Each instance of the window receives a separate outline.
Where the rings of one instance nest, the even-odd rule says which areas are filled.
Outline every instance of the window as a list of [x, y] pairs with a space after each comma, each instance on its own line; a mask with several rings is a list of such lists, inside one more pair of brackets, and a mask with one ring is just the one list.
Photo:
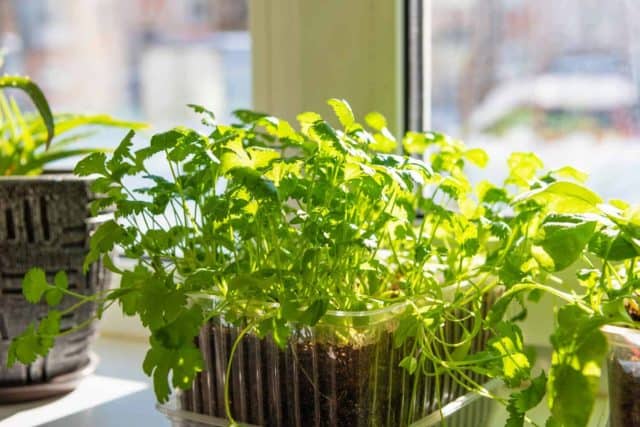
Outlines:
[[[158, 128], [180, 124], [197, 124], [198, 120], [186, 106], [187, 102], [201, 104], [216, 112], [221, 120], [228, 120], [232, 109], [251, 107], [250, 41], [248, 31], [248, 0], [100, 0], [88, 2], [83, 0], [0, 0], [0, 43], [5, 51], [3, 73], [26, 73], [43, 87], [55, 112], [105, 112], [124, 118], [148, 121]], [[113, 145], [112, 137], [95, 142], [100, 145]]]
[[427, 18], [431, 23], [424, 32], [422, 41], [430, 47], [430, 97], [425, 100], [431, 112], [431, 128], [441, 130], [487, 149], [498, 161], [511, 151], [537, 151], [548, 166], [555, 167], [570, 161], [591, 174], [589, 184], [608, 197], [618, 197], [636, 201], [640, 200], [629, 183], [640, 177], [640, 112], [639, 94], [640, 82], [640, 5], [632, 1], [612, 0], [431, 0]]

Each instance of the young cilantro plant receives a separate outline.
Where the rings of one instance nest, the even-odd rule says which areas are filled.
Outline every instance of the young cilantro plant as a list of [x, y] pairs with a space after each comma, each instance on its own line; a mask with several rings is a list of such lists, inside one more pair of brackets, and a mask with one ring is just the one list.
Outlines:
[[[336, 129], [315, 112], [298, 115], [299, 131], [282, 119], [249, 111], [236, 111], [239, 122], [230, 126], [215, 123], [213, 113], [193, 105], [210, 129], [206, 134], [182, 126], [153, 136], [147, 147], [133, 151], [131, 131], [112, 155], [92, 153], [77, 165], [76, 174], [97, 176], [92, 189], [106, 196], [92, 203], [94, 212], [115, 205], [114, 219], [103, 224], [92, 237], [84, 268], [99, 260], [121, 277], [120, 287], [91, 297], [69, 292], [62, 277], [49, 284], [41, 270], [31, 271], [23, 283], [25, 298], [34, 303], [44, 299], [54, 307], [63, 293], [76, 297], [79, 305], [95, 302], [102, 310], [116, 303], [126, 315], [137, 315], [152, 334], [143, 368], [153, 379], [158, 401], [167, 401], [172, 387], [187, 388], [204, 365], [194, 341], [202, 325], [215, 315], [244, 328], [243, 334], [269, 335], [283, 347], [293, 326], [314, 326], [330, 310], [372, 310], [403, 302], [406, 306], [393, 333], [395, 346], [408, 348], [400, 365], [412, 374], [445, 374], [465, 389], [492, 396], [477, 380], [478, 374], [499, 378], [515, 390], [508, 400], [497, 399], [510, 410], [509, 426], [523, 425], [527, 412], [549, 394], [553, 425], [585, 425], [588, 413], [576, 414], [567, 405], [579, 398], [582, 411], [593, 403], [593, 379], [605, 349], [598, 327], [605, 322], [627, 323], [622, 303], [636, 288], [635, 272], [639, 221], [634, 209], [620, 203], [602, 208], [600, 198], [581, 184], [582, 175], [571, 167], [544, 173], [541, 161], [534, 154], [514, 153], [509, 159], [510, 175], [502, 186], [483, 182], [473, 187], [465, 171], [466, 165], [486, 166], [487, 154], [436, 132], [408, 133], [398, 145], [380, 114], [368, 114], [362, 126], [344, 100], [329, 100], [341, 126]], [[550, 374], [535, 374], [518, 322], [526, 313], [526, 307], [545, 292], [560, 297], [568, 304], [558, 310], [557, 328], [552, 337], [554, 359]], [[26, 363], [47, 352], [59, 330], [60, 311], [54, 309], [38, 326], [33, 325], [12, 343], [9, 359]], [[570, 292], [552, 280], [555, 272], [572, 266], [579, 259], [592, 264], [581, 275], [584, 293]], [[130, 270], [119, 270], [108, 257], [116, 245], [137, 264]], [[152, 175], [147, 166], [149, 162], [164, 161], [171, 177]], [[483, 352], [472, 352], [472, 343], [484, 333], [492, 337]], [[125, 178], [141, 177], [149, 184], [143, 188], [127, 188]], [[445, 322], [464, 331], [453, 341], [445, 336]], [[217, 301], [213, 310], [195, 302], [202, 293]], [[510, 305], [522, 305], [523, 313], [512, 317]], [[399, 144], [406, 154], [394, 154]], [[489, 311], [487, 302], [499, 298]]]

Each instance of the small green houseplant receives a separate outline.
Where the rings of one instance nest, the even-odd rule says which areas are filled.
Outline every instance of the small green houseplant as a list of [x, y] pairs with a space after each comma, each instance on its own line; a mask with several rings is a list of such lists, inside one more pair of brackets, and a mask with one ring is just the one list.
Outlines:
[[26, 93], [37, 108], [38, 114], [22, 112], [14, 98], [7, 97], [0, 91], [0, 176], [22, 176], [42, 174], [44, 167], [53, 162], [58, 160], [104, 150], [89, 148], [69, 148], [70, 145], [87, 138], [96, 132], [90, 127], [141, 128], [142, 124], [133, 122], [117, 120], [107, 115], [58, 114], [54, 116], [41, 89], [27, 77], [6, 75], [0, 78], [0, 89], [17, 89]]
[[[10, 369], [5, 367], [10, 340], [15, 337], [29, 324], [45, 315], [47, 310], [46, 304], [35, 305], [25, 304], [22, 294], [21, 281], [26, 271], [35, 266], [42, 266], [52, 275], [58, 270], [65, 270], [71, 280], [65, 284], [71, 291], [81, 294], [90, 293], [107, 285], [105, 270], [95, 266], [88, 275], [81, 272], [81, 260], [87, 252], [85, 246], [91, 228], [101, 221], [91, 218], [86, 206], [95, 196], [88, 187], [90, 180], [75, 177], [68, 172], [49, 172], [44, 169], [56, 160], [102, 151], [97, 149], [73, 148], [72, 144], [89, 136], [92, 131], [90, 126], [138, 128], [139, 124], [117, 120], [105, 115], [53, 115], [45, 97], [39, 87], [25, 76], [5, 76], [0, 78], [0, 88], [23, 90], [34, 103], [38, 113], [22, 112], [16, 101], [0, 92], [0, 339], [0, 401], [19, 400], [46, 396], [48, 392], [37, 387], [55, 377], [82, 368], [88, 362], [88, 344], [92, 328], [59, 341], [48, 357], [15, 366]], [[92, 311], [87, 306], [83, 311], [67, 316], [63, 322], [63, 328], [83, 321]], [[68, 298], [51, 294], [48, 299], [64, 305], [71, 303]], [[29, 389], [23, 386], [35, 385]], [[56, 277], [60, 284], [61, 276]]]
[[[24, 278], [24, 297], [34, 303], [53, 294], [75, 298], [74, 306], [54, 309], [12, 342], [8, 362], [27, 362], [48, 352], [55, 337], [73, 332], [60, 330], [60, 319], [80, 306], [97, 304], [96, 317], [116, 303], [126, 315], [137, 315], [152, 334], [143, 369], [152, 377], [159, 402], [168, 400], [172, 387], [188, 390], [183, 401], [191, 410], [239, 421], [276, 425], [309, 425], [320, 420], [353, 425], [407, 425], [467, 390], [490, 396], [507, 406], [510, 426], [523, 425], [527, 412], [549, 394], [552, 413], [550, 425], [585, 425], [592, 398], [592, 381], [607, 345], [592, 347], [592, 340], [600, 345], [602, 321], [622, 321], [609, 312], [617, 303], [589, 299], [608, 288], [597, 280], [581, 296], [554, 283], [552, 273], [568, 267], [591, 251], [601, 256], [600, 243], [607, 241], [610, 218], [600, 212], [601, 199], [581, 184], [583, 176], [571, 167], [543, 173], [541, 161], [533, 154], [515, 153], [509, 158], [510, 175], [502, 186], [484, 182], [472, 187], [465, 170], [468, 163], [485, 166], [488, 155], [439, 133], [408, 133], [400, 144], [406, 155], [392, 154], [398, 145], [379, 113], [366, 116], [367, 128], [358, 123], [346, 101], [329, 100], [341, 125], [337, 130], [316, 113], [299, 114], [300, 132], [287, 122], [264, 114], [238, 110], [238, 123], [231, 126], [216, 124], [212, 113], [193, 105], [211, 130], [205, 134], [179, 127], [154, 136], [147, 147], [133, 152], [131, 131], [109, 158], [103, 153], [91, 153], [74, 170], [80, 176], [97, 175], [92, 189], [107, 196], [92, 203], [94, 212], [114, 204], [116, 217], [100, 226], [92, 237], [84, 269], [99, 261], [122, 279], [119, 288], [88, 296], [67, 291], [64, 279], [50, 281], [36, 268]], [[526, 307], [546, 291], [569, 303], [558, 311], [558, 326], [553, 336], [554, 363], [549, 376], [532, 374], [532, 360], [517, 322], [526, 315]], [[116, 245], [137, 262], [132, 270], [121, 271], [108, 257]], [[503, 400], [482, 386], [488, 377], [501, 379], [515, 391]], [[562, 407], [573, 398], [562, 389], [566, 386], [580, 388], [582, 415]], [[154, 158], [167, 162], [170, 179], [150, 174], [145, 163]], [[142, 176], [149, 186], [133, 190], [122, 184], [126, 176]], [[508, 307], [521, 305], [524, 310], [515, 316]], [[426, 162], [409, 156], [425, 153]]]

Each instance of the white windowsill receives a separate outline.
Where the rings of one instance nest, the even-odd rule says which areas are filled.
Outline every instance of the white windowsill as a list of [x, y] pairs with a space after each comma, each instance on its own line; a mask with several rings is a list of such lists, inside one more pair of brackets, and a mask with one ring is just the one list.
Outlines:
[[105, 427], [128, 426], [144, 427], [169, 426], [168, 420], [155, 409], [155, 399], [150, 381], [142, 371], [142, 363], [147, 347], [146, 343], [127, 340], [118, 340], [106, 337], [99, 337], [93, 348], [100, 358], [96, 373], [83, 380], [75, 391], [62, 397], [42, 401], [11, 405], [0, 405], [0, 427], [23, 427], [36, 426], [59, 427]]

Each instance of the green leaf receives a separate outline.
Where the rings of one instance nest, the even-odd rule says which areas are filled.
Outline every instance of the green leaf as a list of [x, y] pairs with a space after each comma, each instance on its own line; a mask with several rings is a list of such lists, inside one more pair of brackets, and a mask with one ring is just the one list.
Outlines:
[[584, 183], [588, 178], [587, 174], [573, 167], [569, 166], [564, 166], [552, 172], [555, 175], [562, 178], [569, 178], [574, 180], [580, 183]]
[[52, 113], [48, 103], [41, 89], [27, 77], [21, 76], [4, 76], [0, 78], [0, 88], [11, 88], [20, 89], [27, 93], [34, 104], [43, 120], [47, 132], [47, 136], [45, 144], [47, 149], [54, 136], [54, 122]]
[[617, 229], [607, 227], [599, 230], [594, 234], [587, 249], [601, 258], [613, 261], [621, 261], [634, 258], [640, 255], [640, 248], [633, 244], [629, 237]]
[[281, 156], [279, 152], [275, 150], [267, 148], [261, 147], [251, 147], [246, 150], [246, 152], [250, 159], [252, 167], [258, 169], [264, 168], [270, 165], [272, 161], [280, 158]]
[[33, 324], [30, 324], [20, 335], [12, 340], [8, 350], [7, 364], [10, 369], [17, 362], [19, 362], [27, 365], [33, 363], [37, 359], [40, 346], [38, 337]]
[[58, 271], [54, 277], [54, 284], [57, 288], [62, 289], [67, 289], [68, 287], [68, 278], [66, 272], [63, 270], [59, 271]]
[[62, 300], [64, 296], [63, 290], [68, 289], [68, 280], [67, 275], [65, 271], [61, 270], [62, 271], [57, 272], [54, 278], [54, 287], [47, 290], [45, 294], [45, 298], [49, 306], [55, 306], [59, 305]]
[[565, 269], [576, 261], [583, 252], [587, 244], [591, 239], [595, 230], [596, 222], [581, 216], [571, 215], [561, 215], [553, 214], [546, 217], [541, 227], [540, 234], [536, 240], [536, 242], [553, 261], [552, 271], [559, 271]]
[[256, 170], [245, 167], [237, 167], [230, 170], [229, 173], [231, 175], [240, 183], [252, 194], [257, 198], [262, 199], [278, 199], [278, 192], [272, 181], [266, 178]]
[[399, 320], [398, 326], [393, 335], [393, 342], [395, 348], [399, 348], [407, 339], [415, 336], [422, 323], [422, 320], [412, 312], [408, 310], [405, 314], [400, 317]]
[[318, 114], [314, 112], [304, 112], [297, 115], [297, 119], [301, 126], [303, 133], [307, 133], [311, 126], [317, 122], [322, 121], [322, 117]]
[[40, 322], [38, 326], [38, 355], [44, 356], [48, 353], [55, 343], [55, 338], [60, 332], [61, 313], [55, 310], [51, 310], [47, 314]]
[[144, 311], [143, 306], [145, 302], [142, 297], [142, 288], [151, 284], [156, 285], [151, 277], [151, 273], [143, 266], [137, 265], [134, 270], [127, 270], [123, 271], [120, 283], [120, 288], [111, 294], [112, 298], [117, 299], [121, 307], [124, 314], [128, 316], [133, 316]]
[[186, 347], [190, 347], [193, 342], [193, 337], [197, 335], [203, 321], [202, 311], [199, 306], [193, 306], [188, 309], [181, 309], [180, 313], [171, 321], [162, 327], [154, 331], [154, 336], [161, 343], [164, 348], [171, 349], [181, 349]]
[[373, 112], [366, 115], [365, 118], [366, 123], [377, 132], [373, 135], [374, 141], [369, 145], [372, 150], [384, 153], [391, 153], [395, 151], [397, 147], [397, 143], [395, 138], [391, 133], [387, 127], [387, 120], [379, 113]]
[[91, 264], [99, 259], [102, 254], [107, 254], [113, 249], [114, 245], [122, 239], [127, 233], [122, 227], [113, 220], [109, 220], [99, 226], [91, 237], [89, 251], [84, 259], [83, 270], [86, 272]]
[[140, 290], [139, 299], [137, 299], [137, 309], [141, 322], [152, 331], [157, 331], [176, 320], [180, 316], [187, 301], [187, 297], [185, 293], [165, 285], [167, 278], [161, 277], [157, 274], [149, 278], [143, 283], [140, 284]]
[[194, 338], [198, 335], [199, 329], [203, 321], [199, 309], [194, 307], [176, 318], [174, 322], [168, 325], [163, 329], [154, 333], [150, 339], [151, 347], [148, 351], [143, 363], [143, 369], [145, 373], [153, 378], [154, 391], [159, 402], [167, 402], [171, 392], [170, 382], [175, 387], [186, 389], [191, 385], [198, 372], [202, 371], [203, 365], [201, 351], [194, 346]]
[[387, 122], [385, 117], [381, 114], [377, 112], [370, 112], [365, 117], [365, 121], [367, 125], [376, 131], [380, 132], [387, 127]]
[[417, 369], [418, 365], [418, 362], [416, 358], [412, 356], [407, 356], [401, 360], [399, 364], [399, 366], [405, 369], [409, 372], [409, 374], [413, 375]]
[[489, 314], [487, 316], [487, 320], [488, 324], [492, 326], [500, 323], [503, 319], [511, 303], [514, 299], [515, 295], [513, 294], [509, 294], [505, 295], [501, 295], [490, 308]]
[[326, 299], [318, 299], [311, 304], [303, 313], [299, 318], [302, 323], [306, 325], [313, 326], [322, 318], [328, 309], [329, 305], [329, 301]]
[[259, 277], [255, 274], [244, 273], [240, 273], [230, 280], [228, 284], [229, 291], [231, 292], [235, 291], [241, 293], [258, 295], [259, 294], [270, 285], [270, 281], [266, 279]]
[[161, 152], [166, 151], [176, 146], [186, 137], [192, 136], [193, 131], [183, 127], [176, 127], [166, 132], [155, 134], [151, 139], [149, 146], [141, 149], [135, 152], [136, 164], [141, 169], [144, 161], [150, 158], [154, 155]]
[[370, 144], [370, 148], [375, 151], [383, 153], [391, 153], [396, 150], [397, 144], [395, 140], [381, 133], [376, 133], [374, 136], [374, 142]]
[[312, 138], [316, 140], [321, 141], [333, 143], [334, 147], [338, 147], [339, 138], [336, 132], [328, 123], [323, 120], [320, 120], [313, 123], [310, 128], [309, 133]]
[[109, 175], [106, 168], [106, 157], [105, 153], [101, 152], [96, 152], [89, 155], [80, 161], [79, 161], [74, 170], [74, 173], [79, 176], [88, 176], [94, 174], [98, 174], [102, 176], [107, 176]]
[[221, 161], [222, 171], [225, 173], [235, 168], [261, 169], [266, 168], [271, 165], [273, 161], [281, 157], [279, 152], [270, 148], [260, 147], [250, 147], [246, 149], [243, 147], [241, 139], [237, 138], [227, 144], [225, 152], [221, 157]]
[[198, 373], [202, 371], [204, 366], [202, 359], [202, 353], [200, 349], [187, 347], [179, 349], [179, 358], [178, 363], [173, 366], [172, 377], [172, 385], [177, 388], [186, 389], [190, 388]]
[[566, 181], [556, 181], [544, 187], [524, 193], [517, 197], [513, 202], [517, 204], [533, 200], [545, 207], [546, 211], [557, 213], [599, 213], [598, 207], [603, 201], [597, 194], [582, 185]]
[[507, 384], [513, 387], [518, 386], [521, 382], [529, 377], [531, 368], [530, 362], [524, 351], [522, 337], [522, 333], [516, 324], [504, 322], [500, 322], [495, 326], [496, 336], [489, 341], [489, 346], [495, 354], [500, 356], [501, 374]]
[[202, 123], [208, 126], [215, 126], [216, 120], [215, 114], [213, 112], [202, 106], [194, 104], [188, 104], [186, 105], [195, 112], [204, 116]]
[[215, 279], [220, 275], [217, 271], [205, 268], [200, 268], [185, 278], [185, 284], [190, 290], [210, 289], [215, 286]]
[[45, 299], [48, 305], [52, 307], [55, 306], [59, 305], [62, 300], [64, 296], [63, 292], [60, 289], [56, 288], [49, 288], [45, 293]]
[[232, 114], [236, 117], [243, 122], [248, 124], [256, 122], [261, 119], [268, 116], [267, 114], [253, 111], [249, 110], [244, 110], [235, 110]]
[[313, 112], [305, 112], [298, 114], [296, 118], [302, 124], [309, 124], [309, 125], [322, 120], [322, 116], [320, 114]]
[[347, 128], [352, 125], [355, 121], [354, 115], [352, 110], [350, 106], [346, 100], [333, 98], [328, 101], [329, 105], [333, 110], [338, 119], [344, 128]]
[[39, 302], [49, 286], [46, 279], [46, 275], [43, 269], [39, 268], [31, 268], [26, 274], [23, 280], [22, 287], [22, 292], [24, 296], [30, 303], [34, 304]]
[[257, 122], [258, 125], [264, 126], [267, 132], [271, 135], [297, 145], [303, 142], [304, 138], [294, 130], [290, 123], [284, 120], [269, 116], [263, 115]]
[[477, 166], [483, 168], [486, 166], [489, 160], [489, 157], [485, 150], [478, 148], [472, 148], [474, 149], [469, 149], [465, 151], [464, 156], [465, 158]]
[[531, 180], [535, 177], [537, 173], [543, 166], [542, 160], [536, 155], [532, 153], [515, 152], [510, 155], [507, 162], [510, 172], [510, 174], [506, 181], [506, 183], [514, 184], [524, 188], [528, 187]]
[[587, 425], [590, 417], [591, 411], [595, 401], [592, 389], [592, 384], [586, 376], [576, 369], [567, 365], [562, 365], [553, 369], [553, 373], [550, 379], [552, 386], [552, 390], [550, 398], [552, 403], [551, 411], [553, 420], [559, 425], [565, 427], [583, 427]]
[[73, 130], [83, 126], [98, 126], [119, 128], [132, 129], [143, 129], [147, 127], [145, 123], [125, 121], [114, 118], [106, 114], [91, 115], [77, 114], [59, 114], [54, 118], [56, 119], [55, 130], [56, 136]]
[[55, 336], [59, 334], [60, 328], [61, 313], [52, 309], [39, 323], [37, 330], [32, 322], [21, 334], [13, 339], [9, 347], [7, 359], [8, 366], [11, 367], [17, 362], [28, 364], [34, 363], [38, 356], [45, 356], [53, 346], [55, 341]]
[[590, 315], [576, 305], [565, 305], [557, 311], [555, 330], [551, 336], [551, 341], [554, 348], [548, 386], [549, 402], [553, 421], [558, 425], [573, 427], [583, 426], [587, 425], [599, 386], [601, 371], [600, 367], [608, 349], [606, 338], [600, 330], [601, 326], [607, 322], [606, 318]]
[[507, 407], [509, 417], [506, 423], [506, 427], [522, 427], [524, 424], [526, 412], [536, 407], [542, 400], [546, 392], [547, 378], [543, 370], [538, 377], [534, 378], [529, 386], [525, 389], [519, 392], [514, 393], [510, 396]]
[[107, 163], [107, 166], [116, 177], [120, 177], [134, 165], [126, 162], [127, 159], [131, 160], [135, 160], [131, 150], [133, 146], [132, 140], [135, 135], [135, 131], [130, 130], [122, 140], [118, 146], [114, 151], [112, 156]]
[[406, 133], [404, 137], [402, 142], [404, 151], [409, 154], [415, 154], [420, 155], [424, 154], [429, 147], [431, 143], [431, 141], [427, 139], [424, 133], [414, 132], [411, 131]]

